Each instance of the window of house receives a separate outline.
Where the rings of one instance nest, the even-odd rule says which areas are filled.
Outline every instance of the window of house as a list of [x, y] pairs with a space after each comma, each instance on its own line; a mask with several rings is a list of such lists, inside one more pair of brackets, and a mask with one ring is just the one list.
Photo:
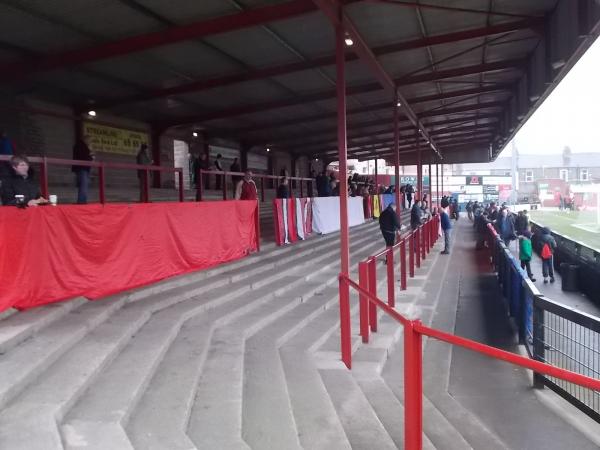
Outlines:
[[568, 169], [560, 169], [559, 174], [560, 179], [566, 181], [568, 181]]
[[525, 182], [533, 182], [534, 180], [533, 170], [526, 170], [525, 173]]
[[589, 181], [589, 173], [588, 169], [580, 169], [580, 181]]

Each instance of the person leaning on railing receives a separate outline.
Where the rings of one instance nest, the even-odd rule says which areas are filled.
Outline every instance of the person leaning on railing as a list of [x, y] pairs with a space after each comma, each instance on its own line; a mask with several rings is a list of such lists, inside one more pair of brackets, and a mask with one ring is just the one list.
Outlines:
[[23, 196], [22, 205], [35, 206], [48, 203], [48, 200], [42, 197], [38, 183], [34, 179], [32, 175], [27, 157], [23, 156], [13, 156], [10, 161], [10, 168], [11, 172], [9, 176], [3, 180], [1, 190], [2, 204], [6, 206], [13, 206], [18, 205], [18, 196]]
[[244, 177], [238, 183], [236, 188], [235, 200], [258, 200], [256, 183], [252, 180], [253, 172], [248, 170], [245, 173]]

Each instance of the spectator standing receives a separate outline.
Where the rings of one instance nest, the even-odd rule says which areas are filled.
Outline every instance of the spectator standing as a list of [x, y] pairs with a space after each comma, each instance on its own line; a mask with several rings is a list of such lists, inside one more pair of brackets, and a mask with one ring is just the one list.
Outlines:
[[506, 246], [509, 247], [510, 241], [515, 239], [516, 235], [514, 221], [513, 217], [508, 214], [508, 208], [503, 208], [496, 222], [496, 229], [501, 238]]
[[556, 242], [550, 231], [551, 230], [547, 227], [542, 228], [540, 242], [542, 246], [541, 254], [542, 262], [542, 268], [544, 283], [548, 283], [548, 275], [550, 278], [550, 282], [553, 283], [555, 282], [553, 265], [553, 255], [557, 246]]
[[285, 199], [290, 198], [289, 189], [289, 182], [288, 178], [284, 177], [285, 178], [282, 178], [277, 190], [277, 198], [281, 199]]
[[253, 174], [250, 170], [246, 171], [244, 176], [238, 183], [236, 187], [235, 200], [257, 200], [257, 188], [255, 183], [252, 179]]
[[488, 217], [491, 222], [496, 221], [498, 218], [498, 209], [495, 202], [491, 202], [488, 211]]
[[421, 203], [420, 201], [416, 201], [411, 209], [411, 230], [415, 230], [421, 225], [422, 221], [422, 214]]
[[396, 207], [395, 203], [391, 203], [381, 214], [379, 218], [379, 223], [381, 231], [387, 247], [393, 247], [395, 243], [397, 233], [401, 230], [401, 225], [400, 225], [396, 211]]
[[451, 237], [452, 225], [449, 215], [446, 209], [442, 209], [440, 217], [440, 223], [444, 237], [444, 250], [440, 253], [446, 255], [450, 254]]
[[[90, 175], [91, 167], [85, 166], [73, 165], [72, 170], [76, 176], [76, 184], [78, 189], [77, 204], [86, 204], [87, 200], [90, 180]], [[89, 147], [89, 138], [85, 135], [83, 138], [77, 141], [73, 149], [73, 160], [88, 161], [93, 161], [96, 157]]]
[[466, 205], [466, 210], [468, 215], [468, 219], [471, 221], [475, 220], [474, 219], [473, 214], [473, 203], [470, 199], [469, 201]]
[[406, 191], [406, 186], [404, 185], [403, 184], [400, 188], [400, 196], [402, 203], [402, 210], [405, 210], [406, 208], [406, 197], [405, 199]]
[[414, 191], [414, 189], [412, 185], [408, 184], [406, 187], [405, 191], [406, 193], [406, 200], [408, 204], [408, 208], [410, 209], [411, 207]]
[[[218, 153], [214, 162], [214, 167], [216, 171], [218, 171], [223, 172], [222, 161], [222, 156], [219, 152], [219, 155]], [[222, 180], [224, 182], [223, 177], [224, 176], [217, 174], [215, 178], [215, 189], [218, 190], [221, 188], [221, 184]]]
[[42, 197], [38, 183], [33, 180], [30, 169], [28, 159], [24, 156], [13, 156], [10, 161], [11, 174], [2, 182], [1, 193], [2, 204], [6, 206], [13, 206], [17, 204], [16, 195], [22, 195], [24, 199], [23, 204], [29, 206], [35, 206], [48, 203], [46, 199]]
[[536, 281], [531, 271], [530, 263], [532, 256], [532, 252], [531, 233], [529, 230], [525, 230], [519, 237], [519, 257], [521, 264], [521, 268], [526, 270], [528, 276], [531, 281], [534, 282]]
[[[148, 148], [147, 144], [143, 143], [140, 148], [136, 156], [136, 163], [139, 165], [149, 165], [154, 164], [148, 152]], [[140, 202], [148, 201], [145, 196], [145, 191], [144, 187], [146, 182], [150, 178], [146, 178], [145, 171], [143, 170], [138, 170], [137, 173], [139, 182], [140, 194]]]

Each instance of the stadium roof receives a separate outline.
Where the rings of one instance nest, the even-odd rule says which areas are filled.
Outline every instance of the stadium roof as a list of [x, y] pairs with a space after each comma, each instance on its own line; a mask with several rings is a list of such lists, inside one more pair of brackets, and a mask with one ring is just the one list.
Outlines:
[[[600, 6], [592, 0], [578, 2], [566, 0], [471, 0], [410, 2], [398, 0], [210, 0], [195, 1], [127, 0], [4, 0], [0, 5], [0, 77], [5, 86], [75, 106], [77, 111], [98, 110], [151, 123], [158, 129], [202, 130], [210, 136], [235, 137], [249, 145], [267, 145], [301, 155], [336, 158], [335, 45], [333, 27], [318, 5], [343, 6], [347, 26], [352, 26], [407, 102], [402, 111], [407, 117], [413, 111], [448, 163], [492, 160], [599, 33]], [[356, 53], [357, 45], [347, 47], [348, 139], [349, 157], [366, 158], [389, 156], [392, 146], [393, 95], [382, 86], [381, 79]], [[417, 137], [414, 123], [401, 116], [401, 148], [403, 161], [412, 162]]]

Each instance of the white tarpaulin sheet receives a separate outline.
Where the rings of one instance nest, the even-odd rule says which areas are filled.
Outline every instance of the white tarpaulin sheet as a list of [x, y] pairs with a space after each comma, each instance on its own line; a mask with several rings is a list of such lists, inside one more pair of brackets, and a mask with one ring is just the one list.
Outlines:
[[[340, 230], [340, 214], [339, 197], [317, 197], [313, 199], [313, 231], [320, 234], [326, 234]], [[350, 227], [365, 223], [364, 214], [363, 197], [348, 197], [348, 219]]]

